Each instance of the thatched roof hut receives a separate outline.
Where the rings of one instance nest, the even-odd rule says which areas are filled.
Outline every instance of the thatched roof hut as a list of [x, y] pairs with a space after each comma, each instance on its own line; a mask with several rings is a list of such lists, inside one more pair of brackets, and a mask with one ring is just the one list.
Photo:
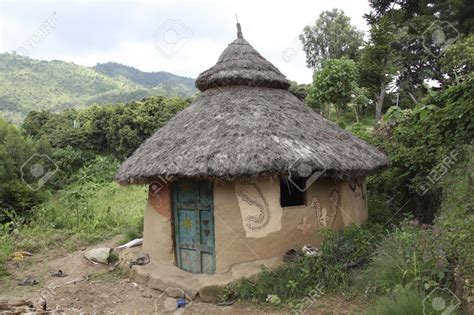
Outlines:
[[122, 184], [151, 182], [159, 176], [207, 178], [216, 178], [228, 180], [249, 176], [284, 175], [290, 171], [295, 160], [300, 159], [314, 170], [326, 170], [326, 176], [345, 178], [366, 176], [388, 165], [388, 160], [383, 153], [321, 116], [288, 91], [289, 83], [276, 67], [266, 60], [244, 38], [237, 38], [223, 51], [216, 65], [200, 74], [195, 83], [202, 92], [189, 107], [179, 113], [136, 150], [133, 154], [121, 167], [116, 178]]
[[[145, 211], [144, 251], [156, 262], [196, 273], [225, 273], [238, 264], [254, 260], [281, 257], [290, 249], [305, 244], [319, 245], [321, 238], [312, 232], [322, 227], [341, 228], [349, 224], [364, 222], [367, 218], [367, 204], [364, 177], [388, 165], [387, 157], [381, 152], [318, 114], [288, 91], [289, 83], [280, 71], [256, 51], [238, 32], [238, 37], [223, 52], [214, 66], [200, 74], [195, 83], [202, 93], [184, 110], [179, 113], [138, 148], [121, 166], [116, 177], [121, 184], [150, 183], [148, 206]], [[238, 235], [241, 242], [230, 242]]]

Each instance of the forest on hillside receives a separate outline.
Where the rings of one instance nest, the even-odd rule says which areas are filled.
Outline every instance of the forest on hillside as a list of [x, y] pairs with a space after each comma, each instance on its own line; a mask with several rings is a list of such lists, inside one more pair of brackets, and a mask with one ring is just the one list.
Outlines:
[[[364, 306], [356, 312], [367, 314], [467, 314], [474, 312], [474, 138], [474, 80], [471, 68], [474, 60], [474, 5], [466, 0], [438, 0], [424, 1], [370, 0], [370, 11], [364, 16], [371, 30], [366, 34], [354, 26], [342, 9], [323, 11], [299, 35], [308, 66], [314, 71], [313, 83], [306, 85], [291, 84], [290, 91], [323, 116], [386, 153], [390, 162], [390, 168], [367, 179], [369, 221], [338, 232], [323, 230], [324, 240], [318, 256], [300, 258], [272, 271], [264, 269], [257, 278], [237, 282], [221, 291], [221, 302], [234, 301], [302, 314], [308, 306], [306, 302], [317, 284], [325, 288], [323, 294]], [[34, 253], [62, 244], [71, 250], [119, 234], [127, 241], [140, 236], [143, 228], [143, 208], [146, 197], [146, 187], [121, 187], [112, 181], [119, 165], [143, 142], [177, 113], [187, 107], [193, 99], [155, 95], [141, 100], [112, 104], [116, 99], [109, 99], [110, 104], [68, 109], [59, 105], [64, 100], [75, 100], [74, 92], [61, 98], [61, 102], [52, 101], [39, 110], [32, 110], [29, 102], [20, 95], [41, 94], [35, 91], [45, 86], [32, 84], [18, 93], [8, 107], [19, 103], [27, 114], [20, 127], [0, 118], [0, 278], [10, 285], [13, 252], [26, 251]], [[100, 73], [70, 74], [77, 77], [95, 76], [90, 88], [95, 89], [94, 96], [134, 82], [143, 86], [161, 84], [124, 67], [114, 71], [105, 64], [96, 67]], [[15, 84], [15, 79], [0, 76], [4, 90]]]
[[19, 125], [30, 111], [60, 111], [71, 108], [82, 108], [95, 104], [124, 103], [157, 95], [183, 97], [189, 97], [195, 93], [194, 80], [164, 72], [143, 72], [137, 69], [116, 63], [99, 64], [91, 68], [57, 60], [51, 61], [42, 61], [15, 54], [4, 53], [0, 55], [0, 114], [8, 121]]

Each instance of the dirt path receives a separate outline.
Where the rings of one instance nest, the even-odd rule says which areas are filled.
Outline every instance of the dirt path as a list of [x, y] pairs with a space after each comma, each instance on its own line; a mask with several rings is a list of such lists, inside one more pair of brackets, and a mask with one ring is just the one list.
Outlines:
[[[287, 314], [291, 309], [283, 309], [262, 308], [252, 305], [235, 304], [231, 306], [220, 306], [196, 301], [186, 307], [179, 312], [166, 311], [165, 306], [166, 298], [161, 292], [146, 288], [132, 281], [120, 269], [114, 270], [106, 265], [94, 265], [82, 256], [85, 249], [59, 256], [52, 251], [29, 257], [17, 263], [9, 263], [9, 269], [11, 277], [1, 280], [0, 287], [0, 299], [16, 299], [23, 298], [36, 301], [39, 296], [43, 296], [47, 300], [49, 308], [70, 314], [174, 314]], [[341, 298], [325, 296], [316, 301], [304, 314], [345, 314], [360, 310], [360, 304], [353, 301], [349, 302]], [[16, 281], [32, 275], [40, 284], [32, 286], [18, 286]], [[69, 276], [62, 278], [51, 277], [51, 273], [62, 269]], [[93, 247], [115, 246], [118, 239], [112, 239], [101, 244], [94, 245]]]

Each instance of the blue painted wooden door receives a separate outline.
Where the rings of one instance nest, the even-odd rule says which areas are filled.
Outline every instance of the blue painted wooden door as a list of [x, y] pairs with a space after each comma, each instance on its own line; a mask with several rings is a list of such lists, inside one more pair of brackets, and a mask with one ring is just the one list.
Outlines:
[[173, 188], [173, 208], [175, 231], [175, 246], [177, 263], [178, 267], [189, 272], [198, 273], [215, 274], [215, 249], [213, 203], [213, 186], [211, 182], [204, 181], [181, 180], [174, 183]]

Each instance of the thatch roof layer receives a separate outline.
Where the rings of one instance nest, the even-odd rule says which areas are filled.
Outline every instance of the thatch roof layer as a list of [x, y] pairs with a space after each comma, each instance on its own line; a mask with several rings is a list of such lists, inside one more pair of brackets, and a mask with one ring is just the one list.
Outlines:
[[209, 88], [233, 85], [238, 85], [257, 86], [288, 89], [290, 84], [283, 74], [272, 64], [264, 58], [243, 38], [237, 38], [225, 49], [214, 66], [200, 74], [196, 81], [196, 86], [199, 90], [203, 91]]
[[122, 184], [151, 182], [160, 177], [184, 177], [230, 180], [259, 176], [290, 175], [300, 177], [302, 165], [311, 171], [324, 171], [323, 176], [342, 178], [360, 177], [368, 175], [388, 165], [387, 157], [381, 152], [321, 116], [288, 91], [288, 82], [281, 73], [242, 38], [238, 38], [222, 53], [217, 64], [199, 76], [195, 84], [203, 93], [195, 99], [190, 106], [178, 114], [137, 149], [120, 167], [116, 179]]
[[233, 86], [232, 87], [209, 89], [204, 92], [186, 109], [179, 113], [136, 150], [134, 154], [122, 165], [117, 176], [118, 181], [124, 184], [135, 182], [149, 182], [161, 176], [218, 178], [228, 180], [244, 177], [262, 176], [276, 174], [298, 173], [298, 167], [303, 163], [309, 165], [313, 171], [324, 170], [327, 175], [338, 177], [358, 177], [370, 174], [388, 164], [386, 155], [322, 117], [286, 90], [259, 87]]

